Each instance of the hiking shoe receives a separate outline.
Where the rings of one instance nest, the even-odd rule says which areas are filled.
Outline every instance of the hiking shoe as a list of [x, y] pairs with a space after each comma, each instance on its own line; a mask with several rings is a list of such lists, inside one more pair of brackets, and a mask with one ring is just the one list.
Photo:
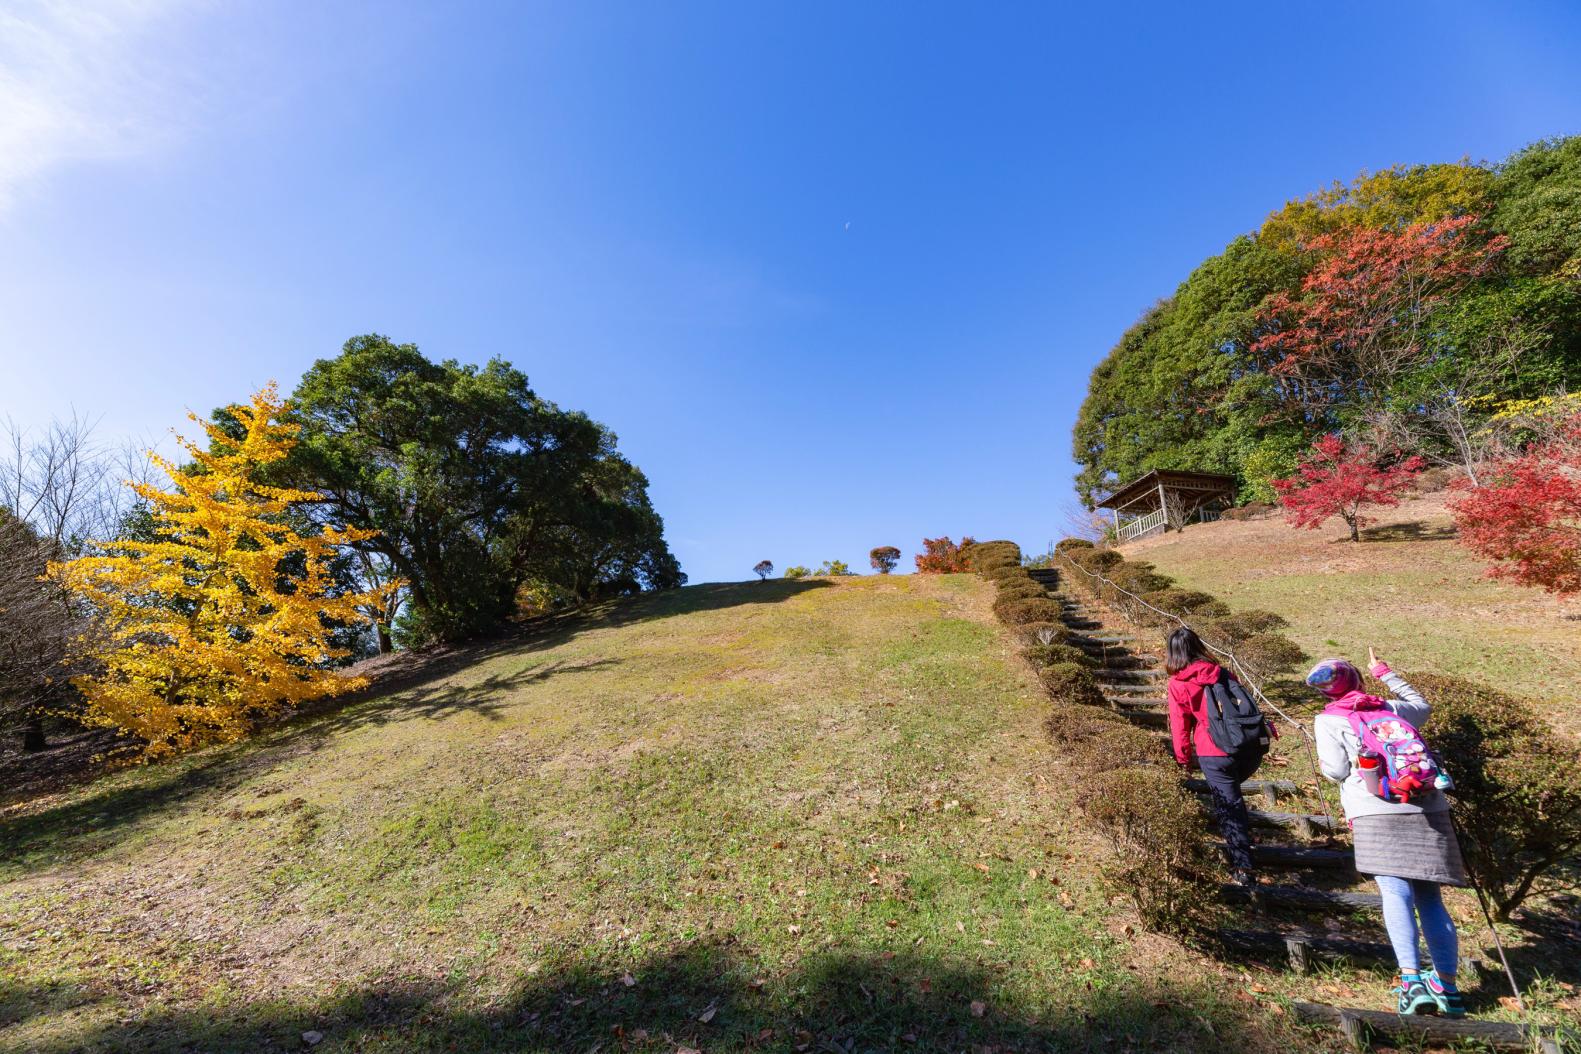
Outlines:
[[1423, 1014], [1436, 1014], [1438, 1010], [1438, 1003], [1420, 976], [1402, 977], [1399, 983], [1392, 990], [1397, 996], [1398, 1013], [1403, 1016]]
[[1438, 1012], [1447, 1018], [1463, 1018], [1466, 1012], [1461, 994], [1453, 983], [1444, 983], [1435, 970], [1429, 972], [1422, 977], [1425, 986], [1437, 1005]]

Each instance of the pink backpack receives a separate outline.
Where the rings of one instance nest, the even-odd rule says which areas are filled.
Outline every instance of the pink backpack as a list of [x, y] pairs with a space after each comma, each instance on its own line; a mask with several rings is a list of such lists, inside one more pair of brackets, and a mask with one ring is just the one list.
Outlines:
[[1382, 756], [1386, 767], [1380, 795], [1386, 799], [1408, 802], [1413, 793], [1432, 789], [1440, 768], [1418, 730], [1410, 723], [1389, 709], [1351, 711], [1348, 716], [1351, 727], [1364, 748]]

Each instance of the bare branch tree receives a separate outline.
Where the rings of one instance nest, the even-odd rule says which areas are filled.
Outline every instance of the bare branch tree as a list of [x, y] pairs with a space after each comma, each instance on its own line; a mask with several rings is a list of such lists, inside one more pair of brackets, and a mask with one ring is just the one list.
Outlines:
[[138, 498], [125, 482], [148, 477], [148, 460], [134, 447], [108, 448], [93, 441], [93, 422], [74, 414], [32, 435], [9, 420], [0, 429], [0, 732], [21, 731], [27, 751], [45, 748], [44, 714], [70, 700], [70, 678], [84, 669], [84, 640], [96, 635], [94, 615], [47, 573], [50, 563], [79, 555], [96, 541], [113, 538]]

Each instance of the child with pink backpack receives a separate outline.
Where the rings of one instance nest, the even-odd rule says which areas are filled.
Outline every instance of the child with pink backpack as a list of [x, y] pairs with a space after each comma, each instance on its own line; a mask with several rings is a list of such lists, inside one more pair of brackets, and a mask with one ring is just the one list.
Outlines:
[[[1330, 700], [1313, 722], [1320, 767], [1326, 777], [1341, 784], [1341, 803], [1352, 828], [1357, 872], [1374, 877], [1382, 896], [1384, 920], [1399, 965], [1400, 981], [1395, 989], [1400, 1014], [1437, 1013], [1459, 1018], [1465, 1011], [1455, 980], [1458, 952], [1457, 931], [1442, 901], [1441, 885], [1466, 886], [1468, 882], [1445, 794], [1451, 783], [1419, 732], [1432, 710], [1424, 698], [1369, 649], [1370, 672], [1390, 689], [1394, 697], [1383, 699], [1363, 691], [1360, 672], [1345, 659], [1323, 659], [1305, 679]], [[1420, 965], [1419, 937], [1425, 938], [1434, 969], [1423, 973]]]

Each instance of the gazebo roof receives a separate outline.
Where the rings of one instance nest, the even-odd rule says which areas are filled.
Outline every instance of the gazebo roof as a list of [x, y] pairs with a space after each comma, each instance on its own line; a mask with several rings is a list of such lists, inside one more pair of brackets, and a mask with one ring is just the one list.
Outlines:
[[1102, 501], [1096, 503], [1097, 507], [1121, 510], [1162, 485], [1166, 489], [1185, 489], [1195, 491], [1221, 491], [1233, 493], [1236, 487], [1236, 480], [1233, 476], [1211, 473], [1169, 470], [1152, 470], [1118, 489]]

